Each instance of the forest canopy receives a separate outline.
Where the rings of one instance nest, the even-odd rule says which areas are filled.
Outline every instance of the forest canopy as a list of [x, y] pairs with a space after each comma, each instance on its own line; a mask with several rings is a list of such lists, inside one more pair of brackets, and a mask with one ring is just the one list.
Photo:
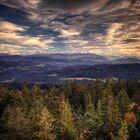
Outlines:
[[103, 81], [97, 80], [96, 82], [90, 83], [66, 83], [63, 85], [54, 86], [50, 86], [46, 88], [42, 88], [38, 85], [29, 86], [25, 84], [20, 88], [9, 88], [5, 86], [0, 86], [0, 139], [5, 140], [72, 140], [136, 140], [140, 139], [140, 82], [138, 81], [111, 80]]

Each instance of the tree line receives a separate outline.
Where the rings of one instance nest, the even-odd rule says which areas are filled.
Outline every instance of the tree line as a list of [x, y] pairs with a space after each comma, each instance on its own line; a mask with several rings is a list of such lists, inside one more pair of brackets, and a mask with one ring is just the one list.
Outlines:
[[140, 139], [140, 82], [138, 81], [113, 80], [109, 80], [105, 81], [97, 80], [96, 82], [84, 84], [80, 83], [66, 83], [63, 85], [55, 86], [51, 86], [46, 89], [41, 88], [37, 85], [34, 85], [28, 88], [28, 85], [24, 84], [21, 89], [10, 88], [2, 86], [0, 86], [0, 139], [3, 140], [136, 140]]

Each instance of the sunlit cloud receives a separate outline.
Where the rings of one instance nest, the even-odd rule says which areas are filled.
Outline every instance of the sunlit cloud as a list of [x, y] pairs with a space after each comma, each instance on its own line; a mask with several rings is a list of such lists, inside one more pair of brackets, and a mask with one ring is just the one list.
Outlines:
[[18, 54], [18, 49], [22, 47], [14, 45], [4, 44], [0, 44], [0, 51], [1, 53], [14, 54]]
[[[0, 51], [1, 53], [6, 52], [8, 51], [8, 52], [15, 53], [15, 52], [17, 53], [16, 49], [23, 48], [21, 47], [26, 47], [35, 46], [47, 48], [49, 47], [49, 44], [53, 43], [53, 39], [51, 38], [44, 38], [44, 36], [39, 36], [33, 37], [25, 35], [23, 35], [21, 34], [29, 28], [25, 26], [21, 26], [5, 21], [1, 21], [0, 26], [0, 38], [1, 36], [0, 40], [1, 42], [5, 42], [5, 44], [0, 44]], [[13, 45], [13, 49], [12, 47]], [[7, 51], [6, 50], [7, 47]], [[11, 48], [11, 52], [10, 50]]]
[[6, 32], [11, 33], [17, 31], [24, 31], [29, 27], [23, 26], [19, 26], [15, 24], [9, 23], [11, 22], [4, 21], [0, 21], [0, 32]]
[[[106, 44], [109, 45], [113, 43], [114, 43], [114, 42], [116, 38], [117, 33], [118, 34], [119, 34], [119, 30], [121, 30], [121, 26], [122, 28], [123, 24], [118, 23], [115, 23], [111, 24], [111, 25], [107, 30], [106, 40]], [[119, 38], [117, 38], [117, 39], [121, 39]]]
[[[124, 56], [122, 55], [136, 56], [140, 57], [140, 45], [140, 23], [139, 17], [140, 11], [140, 4], [139, 0], [132, 1], [130, 0], [120, 0], [116, 1], [108, 0], [91, 0], [85, 1], [81, 0], [75, 1], [69, 1], [61, 0], [61, 2], [56, 0], [47, 1], [43, 0], [1, 0], [0, 4], [6, 6], [4, 16], [2, 16], [0, 24], [0, 44], [5, 45], [8, 49], [8, 45], [11, 45], [10, 47], [13, 53], [29, 53], [38, 51], [47, 53], [54, 52], [67, 52], [72, 53], [77, 52], [88, 53], [96, 53], [101, 55]], [[20, 13], [20, 11], [24, 12], [23, 17], [18, 16], [9, 21], [9, 17], [5, 17], [13, 12], [15, 15], [16, 11]], [[1, 48], [0, 53], [5, 52]], [[8, 8], [11, 8], [9, 13]], [[18, 48], [14, 47], [18, 45]], [[21, 20], [23, 21], [21, 25]]]
[[77, 31], [72, 29], [66, 29], [68, 30], [64, 29], [60, 31], [61, 35], [60, 33], [60, 37], [64, 37], [64, 38], [73, 36], [77, 36], [80, 35], [80, 32]]

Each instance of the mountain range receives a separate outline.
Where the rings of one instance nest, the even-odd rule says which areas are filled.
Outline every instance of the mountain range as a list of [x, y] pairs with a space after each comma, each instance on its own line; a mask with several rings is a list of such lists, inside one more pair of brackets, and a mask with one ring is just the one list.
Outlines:
[[4, 54], [0, 54], [0, 83], [19, 82], [17, 81], [24, 82], [29, 81], [33, 83], [61, 83], [64, 81], [70, 80], [74, 80], [78, 81], [83, 80], [108, 79], [112, 78], [133, 79], [140, 79], [140, 59], [138, 58], [128, 57], [124, 57], [117, 59], [111, 59], [104, 56], [100, 56], [100, 55], [86, 53], [80, 54], [81, 53], [69, 54], [65, 54], [58, 53], [54, 54], [37, 54], [29, 55], [25, 56]]

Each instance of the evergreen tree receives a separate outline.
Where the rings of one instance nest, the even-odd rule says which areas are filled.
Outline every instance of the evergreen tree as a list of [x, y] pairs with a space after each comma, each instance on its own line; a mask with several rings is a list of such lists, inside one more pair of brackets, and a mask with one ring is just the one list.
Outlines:
[[139, 106], [140, 104], [140, 90], [138, 91], [136, 91], [133, 96], [132, 99], [132, 101], [138, 104]]
[[88, 116], [88, 114], [93, 117], [94, 116], [95, 108], [90, 94], [85, 94], [84, 100], [85, 104], [85, 108], [84, 106], [85, 110], [85, 114], [87, 114]]
[[40, 136], [39, 131], [40, 133], [40, 116], [41, 112], [44, 107], [44, 103], [42, 98], [38, 98], [37, 100], [37, 98], [33, 96], [31, 102], [32, 100], [30, 108], [28, 111], [28, 114], [30, 119], [30, 123], [29, 124], [32, 130], [32, 131], [31, 135], [32, 139], [38, 139]]
[[9, 130], [8, 136], [9, 136], [11, 140], [25, 139], [29, 139], [29, 134], [28, 136], [30, 129], [29, 124], [29, 120], [26, 115], [24, 111], [21, 107], [14, 107], [14, 108], [10, 106], [7, 106], [3, 115], [3, 119], [5, 123], [5, 127]]
[[119, 129], [118, 136], [118, 140], [127, 140], [129, 136], [128, 135], [128, 126], [126, 122], [127, 121], [122, 121], [120, 131]]
[[94, 96], [95, 104], [96, 106], [97, 104], [99, 99], [101, 99], [103, 95], [103, 88], [104, 84], [101, 80], [97, 80], [94, 85], [94, 89], [95, 93], [93, 96]]
[[124, 115], [125, 112], [129, 111], [129, 105], [130, 101], [126, 91], [123, 89], [122, 88], [116, 97], [116, 101], [118, 102], [118, 105], [122, 114]]
[[102, 108], [102, 104], [100, 100], [99, 99], [97, 106], [95, 117], [95, 131], [94, 129], [95, 133], [95, 137], [98, 139], [102, 139], [103, 138], [102, 134], [103, 136], [103, 132], [104, 118], [104, 110]]
[[84, 121], [85, 125], [83, 132], [85, 136], [85, 139], [89, 140], [94, 138], [95, 132], [95, 126], [96, 128], [95, 123], [95, 117], [96, 113], [95, 115], [95, 110], [93, 102], [90, 94], [85, 94], [85, 112], [84, 117], [85, 123]]
[[119, 109], [117, 103], [115, 101], [111, 87], [112, 86], [108, 86], [104, 91], [104, 95], [101, 101], [102, 113], [103, 111], [104, 124], [103, 126], [105, 134], [109, 136], [110, 138], [110, 133], [114, 134], [115, 136], [116, 134], [116, 133], [118, 130], [120, 126], [121, 117]]
[[46, 107], [42, 109], [40, 114], [40, 118], [39, 125], [40, 126], [39, 137], [45, 140], [54, 140], [55, 139], [54, 130], [53, 131], [54, 127], [54, 124], [55, 120], [53, 116], [48, 110]]
[[60, 140], [60, 139], [63, 140], [74, 140], [76, 136], [75, 137], [76, 132], [74, 126], [74, 120], [72, 110], [70, 105], [68, 101], [64, 99], [62, 99], [62, 101], [59, 106], [59, 112], [60, 112], [57, 123], [56, 128], [57, 139]]

